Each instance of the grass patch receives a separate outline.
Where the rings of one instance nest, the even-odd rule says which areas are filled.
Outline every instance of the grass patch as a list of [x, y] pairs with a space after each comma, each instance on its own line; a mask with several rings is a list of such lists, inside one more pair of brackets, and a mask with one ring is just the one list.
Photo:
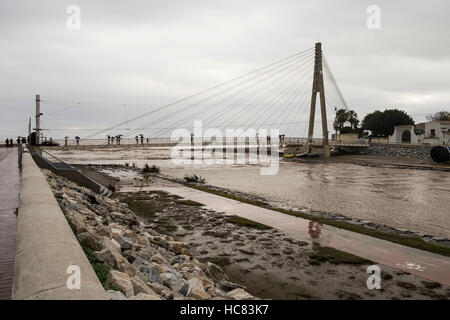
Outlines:
[[92, 250], [88, 248], [82, 246], [82, 248], [92, 267], [98, 278], [105, 290], [108, 290], [121, 291], [121, 288], [114, 284], [112, 284], [108, 283], [108, 277], [111, 269], [104, 264], [96, 259]]
[[129, 200], [151, 200], [155, 199], [151, 195], [156, 195], [160, 198], [175, 199], [183, 199], [180, 196], [168, 193], [168, 192], [161, 190], [154, 190], [150, 191], [141, 192], [129, 193], [125, 193], [114, 195], [113, 198], [116, 198], [122, 201]]
[[96, 259], [94, 253], [91, 249], [84, 247], [83, 246], [83, 250], [91, 265], [100, 281], [105, 289], [106, 289], [107, 285], [107, 281], [110, 269], [101, 262]]
[[212, 190], [202, 186], [185, 184], [185, 186], [238, 201], [265, 208], [302, 218], [343, 229], [359, 233], [396, 243], [410, 247], [419, 249], [439, 254], [450, 257], [450, 248], [443, 246], [427, 242], [417, 237], [405, 236], [393, 233], [369, 229], [362, 226], [354, 225], [350, 223], [321, 217], [317, 217], [304, 213], [287, 210], [279, 208], [272, 208], [267, 203], [260, 201], [242, 198], [235, 195], [220, 191]]
[[237, 216], [226, 217], [225, 220], [226, 222], [241, 226], [257, 229], [261, 230], [265, 230], [272, 229], [272, 228], [266, 225], [250, 220]]
[[127, 203], [129, 209], [131, 210], [137, 215], [144, 217], [150, 217], [154, 215], [154, 214], [158, 212], [158, 208], [154, 207], [150, 204], [135, 200], [126, 200], [123, 202]]
[[137, 215], [146, 218], [152, 217], [157, 213], [162, 211], [161, 207], [149, 203], [150, 200], [156, 200], [150, 195], [157, 195], [158, 197], [157, 201], [173, 201], [177, 202], [180, 201], [184, 201], [183, 204], [195, 206], [202, 206], [203, 204], [188, 200], [178, 200], [183, 198], [176, 195], [171, 194], [161, 190], [154, 190], [156, 191], [143, 192], [131, 193], [119, 195], [118, 198], [121, 202], [127, 203], [129, 209], [133, 211]]
[[320, 262], [328, 262], [334, 264], [351, 264], [355, 265], [368, 264], [372, 263], [371, 261], [336, 249], [329, 247], [318, 247], [315, 252], [309, 255], [310, 260], [311, 258], [310, 264], [318, 264], [311, 261]]
[[175, 202], [179, 204], [182, 204], [190, 206], [204, 206], [204, 204], [191, 200], [188, 200], [185, 199], [181, 200], [176, 200]]
[[[105, 264], [97, 260], [95, 257], [93, 250], [84, 246], [80, 245], [98, 278], [105, 290], [111, 290], [120, 291], [120, 288], [115, 285], [111, 285], [107, 283], [108, 278], [110, 270]], [[75, 236], [76, 234], [76, 227], [68, 217], [67, 219], [66, 212], [61, 208], [67, 221]]]

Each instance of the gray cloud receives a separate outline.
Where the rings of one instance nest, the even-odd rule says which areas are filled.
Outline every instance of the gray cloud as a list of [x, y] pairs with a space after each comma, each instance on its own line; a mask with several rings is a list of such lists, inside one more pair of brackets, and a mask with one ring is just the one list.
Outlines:
[[[350, 106], [362, 116], [375, 109], [399, 106], [413, 115], [417, 121], [423, 121], [426, 113], [450, 108], [450, 40], [448, 36], [450, 4], [446, 1], [297, 1], [206, 1], [46, 1], [2, 1], [0, 5], [0, 64], [2, 72], [0, 78], [1, 138], [25, 133], [27, 119], [34, 113], [34, 94], [39, 92], [44, 100], [101, 102], [103, 104], [43, 104], [44, 122], [50, 128], [68, 127], [101, 128], [186, 96], [312, 46], [319, 35], [328, 61]], [[366, 29], [366, 7], [372, 3], [381, 7], [382, 29], [377, 31]], [[81, 7], [82, 29], [75, 31], [66, 29], [66, 9], [71, 3]]]

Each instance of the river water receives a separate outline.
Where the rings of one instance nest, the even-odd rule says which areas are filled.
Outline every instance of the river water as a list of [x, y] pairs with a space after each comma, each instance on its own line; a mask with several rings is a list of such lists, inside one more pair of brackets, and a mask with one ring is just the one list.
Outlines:
[[134, 163], [141, 168], [145, 163], [160, 165], [162, 173], [180, 178], [194, 173], [206, 178], [208, 184], [231, 189], [259, 196], [275, 202], [295, 207], [341, 214], [347, 217], [361, 219], [383, 224], [398, 228], [411, 230], [440, 237], [450, 237], [450, 172], [361, 166], [345, 163], [312, 163], [282, 162], [276, 175], [260, 175], [260, 167], [247, 165], [216, 165], [212, 166], [202, 165], [175, 166], [169, 158], [171, 154], [166, 150], [142, 150], [126, 151], [128, 152], [99, 150], [87, 151], [51, 152], [69, 163], [113, 164]]

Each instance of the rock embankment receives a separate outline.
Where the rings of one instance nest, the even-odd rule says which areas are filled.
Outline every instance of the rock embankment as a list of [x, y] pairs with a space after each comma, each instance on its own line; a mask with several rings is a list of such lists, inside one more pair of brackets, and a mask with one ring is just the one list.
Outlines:
[[371, 155], [383, 156], [400, 157], [404, 157], [422, 159], [430, 159], [430, 151], [433, 146], [423, 145], [396, 144], [389, 144], [375, 143], [377, 144], [372, 143], [367, 153]]
[[108, 291], [110, 299], [155, 300], [170, 299], [254, 299], [243, 286], [230, 282], [228, 277], [220, 267], [210, 262], [200, 262], [192, 253], [187, 243], [176, 241], [170, 236], [160, 234], [154, 230], [143, 220], [132, 212], [125, 204], [113, 199], [102, 197], [92, 192], [50, 172], [46, 171], [47, 178], [59, 204], [84, 250], [91, 253], [90, 260], [101, 282]]

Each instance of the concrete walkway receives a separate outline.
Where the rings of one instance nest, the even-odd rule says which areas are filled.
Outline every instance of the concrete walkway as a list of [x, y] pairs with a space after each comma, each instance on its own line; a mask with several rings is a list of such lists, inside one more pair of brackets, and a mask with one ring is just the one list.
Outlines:
[[244, 203], [187, 187], [181, 186], [174, 187], [151, 187], [139, 188], [139, 190], [162, 190], [203, 204], [209, 209], [243, 217], [272, 227], [284, 232], [295, 239], [311, 241], [359, 256], [381, 264], [405, 271], [423, 278], [431, 280], [450, 286], [450, 257], [443, 256], [425, 251], [409, 247], [338, 228], [321, 224], [275, 211]]
[[16, 237], [17, 219], [15, 211], [19, 204], [20, 179], [17, 158], [17, 148], [2, 148], [0, 151], [0, 300], [11, 299], [12, 288], [14, 267], [14, 258], [16, 250]]
[[[35, 300], [102, 300], [109, 299], [107, 295], [67, 221], [50, 187], [44, 174], [39, 168], [29, 153], [24, 153], [21, 180], [17, 228], [17, 249], [15, 255], [14, 274], [12, 296], [14, 300], [30, 299]], [[77, 282], [81, 285], [77, 288], [68, 286]]]

